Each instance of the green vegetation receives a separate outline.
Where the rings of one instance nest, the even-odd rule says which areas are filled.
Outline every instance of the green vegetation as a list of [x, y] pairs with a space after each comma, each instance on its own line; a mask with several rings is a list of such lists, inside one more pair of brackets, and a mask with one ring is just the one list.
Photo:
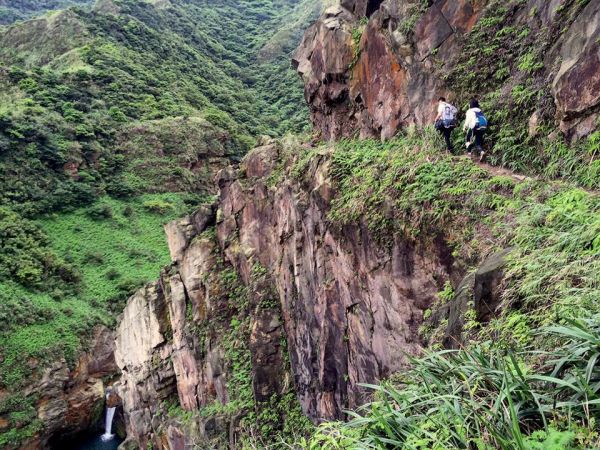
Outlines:
[[[93, 8], [75, 8], [65, 11], [50, 11], [70, 5], [91, 5], [91, 1], [20, 1], [16, 6], [0, 7], [0, 23], [9, 23], [51, 10], [35, 20], [0, 27], [0, 309], [0, 388], [10, 396], [41, 373], [48, 363], [64, 358], [72, 365], [98, 323], [112, 326], [128, 295], [154, 278], [169, 259], [161, 225], [194, 209], [213, 192], [212, 178], [216, 170], [241, 157], [253, 145], [258, 134], [276, 135], [304, 129], [308, 123], [301, 82], [289, 64], [289, 55], [309, 22], [320, 12], [319, 0], [207, 1], [203, 0], [155, 2], [131, 0], [102, 0]], [[248, 368], [248, 349], [234, 347], [228, 351], [238, 387], [232, 407], [249, 408], [253, 405]], [[28, 412], [35, 399], [25, 397], [21, 417], [12, 419], [0, 435], [0, 443], [14, 446], [38, 430], [40, 423]], [[248, 333], [247, 320], [231, 323], [231, 343], [242, 342]]]
[[[473, 267], [495, 250], [512, 247], [505, 278], [503, 304], [489, 324], [481, 324], [467, 311], [464, 339], [471, 344], [459, 352], [432, 353], [414, 361], [412, 371], [377, 388], [376, 402], [366, 407], [350, 425], [328, 424], [314, 437], [312, 448], [398, 448], [402, 444], [410, 448], [469, 448], [469, 442], [479, 448], [537, 448], [562, 439], [566, 448], [582, 448], [597, 443], [598, 397], [597, 366], [600, 281], [600, 197], [566, 183], [523, 180], [494, 175], [472, 163], [471, 159], [439, 153], [440, 138], [432, 129], [413, 130], [387, 142], [350, 140], [288, 156], [294, 160], [289, 174], [302, 179], [315, 158], [328, 157], [335, 192], [328, 218], [338, 227], [364, 222], [383, 246], [396, 234], [428, 244], [441, 229], [455, 256]], [[425, 324], [426, 340], [434, 349], [447, 323]], [[452, 299], [452, 285], [445, 286], [434, 309]], [[552, 336], [535, 331], [549, 327]], [[591, 318], [585, 322], [572, 322], [581, 317]]]
[[324, 425], [313, 438], [313, 445], [325, 449], [417, 449], [490, 448], [527, 450], [540, 449], [580, 449], [596, 447], [600, 441], [596, 423], [600, 415], [600, 386], [597, 382], [600, 371], [597, 361], [600, 356], [600, 316], [587, 321], [570, 322], [567, 326], [550, 328], [544, 336], [553, 340], [557, 334], [565, 344], [557, 350], [543, 354], [547, 358], [536, 368], [528, 367], [523, 358], [536, 359], [540, 357], [539, 351], [519, 355], [504, 352], [489, 342], [463, 350], [428, 353], [422, 358], [412, 360], [412, 369], [391, 382], [372, 387], [376, 393], [376, 400], [362, 408], [347, 425]]
[[415, 27], [419, 20], [427, 10], [430, 5], [430, 0], [419, 0], [410, 5], [405, 18], [403, 22], [399, 25], [398, 29], [403, 33], [408, 36], [413, 34]]
[[0, 25], [9, 24], [18, 20], [24, 20], [38, 15], [43, 12], [74, 6], [86, 6], [92, 4], [94, 0], [20, 0], [17, 2], [7, 2], [14, 4], [8, 5], [4, 1], [0, 6]]
[[10, 428], [6, 433], [0, 433], [0, 445], [4, 448], [13, 445], [17, 445], [24, 439], [33, 436], [41, 427], [41, 421], [37, 420], [36, 411], [34, 404], [34, 399], [30, 397], [28, 398], [20, 394], [16, 394], [3, 398], [0, 402], [0, 415], [7, 417]]
[[[16, 393], [50, 363], [65, 358], [71, 366], [92, 335], [94, 326], [98, 324], [114, 326], [114, 318], [122, 309], [128, 296], [145, 283], [155, 278], [159, 270], [170, 261], [162, 227], [164, 222], [183, 216], [199, 203], [201, 199], [181, 194], [148, 194], [141, 197], [121, 200], [104, 197], [92, 207], [80, 208], [68, 213], [49, 215], [36, 222], [21, 218], [14, 213], [4, 216], [7, 222], [0, 222], [0, 238], [3, 243], [0, 277], [0, 385], [9, 392]], [[0, 444], [14, 446], [40, 429], [41, 423], [36, 420], [35, 410], [30, 414], [34, 400], [28, 397], [10, 404], [19, 406], [12, 409], [8, 405], [10, 423], [7, 431], [0, 433]], [[170, 208], [158, 211], [147, 207], [149, 203], [169, 204]], [[17, 394], [10, 394], [7, 402]]]
[[[253, 136], [302, 130], [307, 124], [307, 113], [303, 103], [301, 82], [289, 65], [288, 53], [295, 46], [303, 28], [319, 10], [317, 0], [285, 1], [273, 8], [270, 2], [172, 2], [172, 6], [160, 8], [149, 2], [114, 0], [112, 12], [97, 13], [80, 10], [54, 13], [41, 20], [14, 25], [10, 30], [0, 31], [0, 100], [0, 190], [3, 203], [28, 215], [88, 204], [104, 193], [119, 197], [148, 191], [139, 183], [150, 167], [164, 172], [152, 182], [184, 178], [177, 188], [188, 191], [196, 185], [181, 187], [191, 176], [189, 166], [206, 155], [241, 156], [254, 144]], [[290, 22], [296, 25], [277, 48], [269, 46], [271, 39]], [[166, 156], [157, 143], [165, 143]], [[185, 149], [179, 147], [182, 139], [187, 140]], [[13, 34], [19, 35], [17, 47]], [[152, 164], [161, 157], [161, 165]]]
[[[531, 328], [552, 323], [556, 317], [577, 317], [586, 312], [600, 312], [596, 300], [599, 294], [600, 252], [600, 199], [597, 194], [587, 192], [565, 183], [549, 183], [533, 180], [519, 182], [509, 177], [494, 176], [474, 164], [466, 157], [454, 157], [438, 153], [439, 137], [432, 130], [426, 129], [383, 143], [375, 141], [343, 141], [331, 149], [319, 148], [298, 157], [294, 172], [303, 173], [297, 166], [306, 164], [320, 152], [331, 153], [331, 170], [337, 193], [328, 217], [338, 226], [364, 221], [383, 243], [387, 242], [390, 234], [399, 233], [409, 238], [431, 239], [435, 230], [444, 230], [446, 240], [462, 260], [474, 265], [485, 255], [502, 248], [515, 247], [510, 259], [505, 296], [506, 306], [519, 305], [522, 311], [530, 312], [527, 319]], [[481, 233], [495, 238], [479, 239]]]
[[[33, 369], [42, 366], [44, 361], [50, 361], [65, 356], [72, 363], [85, 337], [89, 336], [95, 323], [113, 324], [112, 314], [121, 310], [128, 295], [146, 282], [155, 278], [159, 269], [170, 261], [161, 224], [185, 214], [191, 208], [181, 194], [147, 195], [126, 201], [106, 198], [92, 208], [82, 208], [70, 213], [49, 216], [35, 224], [28, 221], [24, 223], [44, 238], [36, 243], [31, 243], [32, 233], [19, 233], [12, 237], [10, 248], [26, 249], [22, 254], [12, 255], [13, 264], [17, 264], [19, 272], [27, 275], [26, 284], [13, 276], [0, 279], [0, 314], [2, 325], [0, 336], [3, 360], [0, 366], [0, 379], [3, 385], [12, 388], [26, 383]], [[172, 206], [168, 211], [150, 211], [144, 204], [151, 201], [169, 202]], [[10, 232], [12, 228], [2, 227], [3, 232]], [[41, 360], [32, 365], [30, 358]], [[194, 206], [198, 200], [189, 198]]]
[[[472, 96], [478, 96], [490, 123], [488, 140], [492, 143], [489, 162], [495, 165], [501, 165], [516, 171], [542, 175], [547, 178], [561, 178], [573, 181], [584, 187], [596, 189], [600, 187], [600, 161], [597, 157], [600, 147], [600, 135], [598, 131], [572, 144], [567, 143], [561, 135], [554, 136], [555, 124], [555, 108], [542, 58], [551, 49], [559, 35], [567, 29], [586, 5], [587, 1], [575, 1], [565, 2], [555, 11], [558, 15], [551, 27], [533, 28], [506, 25], [514, 22], [524, 3], [520, 0], [503, 1], [495, 0], [485, 10], [484, 15], [465, 38], [464, 45], [450, 71], [445, 70], [447, 82], [458, 94], [458, 103], [465, 105]], [[537, 133], [530, 136], [528, 127], [530, 118], [535, 112], [538, 120]]]

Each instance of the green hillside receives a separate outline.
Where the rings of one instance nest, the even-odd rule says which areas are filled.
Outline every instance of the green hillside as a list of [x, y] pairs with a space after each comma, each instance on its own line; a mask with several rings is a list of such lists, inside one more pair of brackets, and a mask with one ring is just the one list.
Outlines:
[[[0, 203], [0, 319], [0, 389], [15, 392], [50, 361], [65, 357], [72, 363], [95, 323], [111, 324], [129, 294], [149, 280], [170, 260], [161, 225], [194, 209], [210, 194], [213, 174], [230, 159], [238, 159], [254, 144], [256, 136], [304, 131], [308, 123], [301, 84], [289, 64], [289, 55], [307, 24], [318, 15], [320, 2], [314, 0], [234, 1], [172, 1], [99, 0], [94, 7], [49, 12], [32, 20], [0, 27]], [[31, 400], [10, 402], [4, 404], [20, 404], [6, 433], [0, 433], [0, 446], [14, 445], [35, 432], [38, 423], [28, 415]], [[0, 23], [6, 24], [77, 2], [19, 2], [17, 7], [0, 0]]]
[[16, 2], [13, 0], [0, 0], [0, 25], [13, 23], [13, 22], [30, 18], [44, 12], [74, 6], [87, 6], [93, 3], [93, 0], [19, 0]]
[[[284, 2], [276, 7], [268, 7], [271, 2], [234, 4], [206, 2], [162, 2], [157, 6], [143, 1], [99, 2], [95, 11], [72, 10], [52, 13], [39, 19], [10, 27], [0, 33], [0, 143], [3, 149], [0, 162], [2, 200], [27, 214], [59, 209], [91, 201], [100, 193], [116, 189], [129, 192], [132, 188], [125, 181], [120, 159], [125, 158], [116, 146], [116, 136], [122, 144], [125, 124], [176, 117], [200, 117], [227, 134], [223, 151], [230, 156], [242, 155], [253, 143], [253, 136], [303, 130], [307, 123], [305, 108], [302, 103], [302, 89], [289, 66], [286, 54], [296, 42], [300, 29], [291, 32], [284, 44], [266, 60], [257, 59], [262, 48], [290, 17], [309, 21], [316, 13], [315, 2]], [[65, 166], [76, 167], [87, 175], [76, 179], [64, 173]], [[220, 16], [232, 17], [221, 25]]]

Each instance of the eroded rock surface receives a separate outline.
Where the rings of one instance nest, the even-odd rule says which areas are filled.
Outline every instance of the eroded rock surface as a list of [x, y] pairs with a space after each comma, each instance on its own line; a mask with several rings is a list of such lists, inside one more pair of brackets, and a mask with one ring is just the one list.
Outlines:
[[[286, 378], [283, 368], [282, 327], [278, 305], [259, 304], [269, 298], [269, 285], [254, 284], [251, 292], [247, 295], [228, 283], [235, 277], [230, 266], [223, 266], [213, 233], [203, 231], [215, 220], [215, 210], [209, 206], [201, 208], [192, 216], [170, 223], [165, 227], [174, 264], [164, 270], [159, 281], [148, 285], [130, 298], [118, 326], [116, 344], [116, 359], [122, 374], [117, 390], [122, 396], [127, 425], [128, 439], [123, 448], [145, 448], [149, 445], [167, 449], [187, 448], [192, 445], [202, 445], [206, 448], [219, 448], [225, 435], [234, 449], [239, 417], [248, 413], [247, 405], [239, 405], [238, 416], [223, 412], [182, 422], [168, 411], [175, 405], [183, 411], [194, 411], [212, 405], [216, 410], [232, 401], [228, 377], [236, 370], [224, 354], [232, 339], [230, 332], [236, 314], [249, 315], [249, 334], [247, 344], [251, 350], [252, 393], [258, 402], [268, 400], [271, 396], [282, 392]], [[239, 309], [244, 302], [239, 296], [246, 297], [248, 311]], [[234, 379], [234, 394], [239, 387]]]
[[511, 249], [507, 249], [488, 256], [476, 270], [465, 276], [457, 288], [453, 298], [446, 304], [442, 304], [433, 313], [429, 322], [435, 327], [444, 327], [442, 342], [446, 348], [459, 348], [465, 341], [463, 334], [464, 324], [467, 311], [472, 308], [474, 315], [473, 319], [480, 324], [486, 324], [498, 314], [498, 308], [501, 304], [502, 284], [504, 277], [504, 272]]
[[[205, 230], [189, 217], [166, 226], [174, 264], [162, 273], [160, 281], [144, 288], [130, 299], [118, 326], [116, 360], [123, 374], [118, 389], [122, 395], [131, 445], [147, 446], [149, 441], [171, 449], [198, 439], [205, 443], [217, 435], [228, 435], [230, 448], [235, 448], [238, 421], [248, 411], [240, 410], [238, 418], [224, 413], [190, 421], [184, 426], [166, 415], [161, 405], [176, 400], [183, 410], [193, 411], [217, 404], [225, 405], [234, 400], [235, 380], [226, 337], [233, 320], [231, 287], [224, 293], [223, 278], [239, 277], [248, 302], [249, 330], [246, 339], [251, 358], [252, 395], [257, 405], [293, 388], [305, 413], [315, 421], [344, 418], [344, 410], [362, 404], [368, 397], [358, 383], [373, 383], [407, 366], [406, 354], [419, 354], [421, 347], [418, 330], [424, 312], [455, 268], [451, 254], [442, 237], [432, 244], [396, 238], [390, 247], [383, 247], [362, 223], [339, 230], [326, 220], [333, 194], [327, 155], [316, 159], [301, 179], [286, 178], [272, 184], [281, 147], [270, 143], [253, 151], [245, 158], [239, 170], [223, 169], [217, 179], [220, 189], [216, 224]], [[283, 352], [282, 340], [289, 354], [289, 367]], [[212, 214], [212, 208], [204, 208], [205, 214]], [[221, 330], [214, 334], [206, 329]]]
[[241, 171], [246, 177], [235, 178], [228, 172], [223, 172], [219, 181], [221, 190], [217, 228], [217, 237], [225, 255], [245, 281], [249, 279], [252, 263], [257, 260], [273, 274], [282, 309], [296, 391], [306, 413], [315, 420], [342, 418], [344, 409], [355, 407], [365, 401], [365, 396], [358, 384], [375, 382], [406, 366], [406, 354], [419, 353], [418, 329], [424, 311], [432, 302], [452, 267], [452, 259], [441, 241], [439, 246], [427, 247], [421, 243], [395, 239], [390, 249], [381, 248], [366, 227], [361, 224], [339, 230], [329, 224], [327, 214], [332, 194], [326, 159], [310, 168], [305, 178], [309, 184], [287, 181], [274, 188], [268, 188], [269, 171], [256, 174], [251, 168], [263, 165], [260, 159], [278, 160], [277, 147], [254, 151], [245, 158]]
[[74, 368], [70, 369], [65, 360], [58, 361], [45, 369], [39, 382], [28, 387], [23, 394], [39, 398], [36, 405], [37, 417], [42, 425], [41, 432], [23, 444], [24, 448], [47, 448], [49, 442], [56, 438], [63, 438], [83, 432], [97, 425], [101, 418], [105, 405], [105, 393], [107, 386], [105, 382], [109, 381], [119, 373], [114, 357], [115, 333], [105, 327], [100, 326], [95, 328], [90, 347], [87, 351], [81, 354]]
[[[342, 0], [339, 4], [328, 9], [306, 33], [294, 56], [294, 63], [305, 84], [305, 98], [309, 106], [313, 124], [323, 139], [328, 140], [352, 136], [389, 138], [402, 128], [412, 124], [421, 125], [431, 123], [434, 116], [438, 96], [455, 97], [456, 86], [446, 83], [446, 75], [457, 66], [460, 54], [464, 52], [468, 34], [488, 10], [498, 5], [495, 0], [436, 0], [423, 10], [423, 2], [412, 0]], [[600, 55], [600, 3], [591, 2], [574, 17], [570, 17], [571, 24], [565, 33], [561, 29], [567, 19], [559, 13], [573, 2], [529, 0], [516, 6], [512, 5], [504, 27], [533, 30], [553, 30], [546, 39], [534, 45], [544, 47], [544, 70], [549, 94], [553, 95], [556, 123], [569, 138], [583, 136], [594, 130], [600, 104], [598, 67]], [[508, 96], [513, 86], [510, 79], [506, 82], [498, 81], [496, 87]], [[478, 60], [460, 68], [460, 72], [477, 71]], [[480, 42], [481, 48], [493, 46], [493, 42]], [[468, 92], [467, 95], [482, 95], [486, 92]]]

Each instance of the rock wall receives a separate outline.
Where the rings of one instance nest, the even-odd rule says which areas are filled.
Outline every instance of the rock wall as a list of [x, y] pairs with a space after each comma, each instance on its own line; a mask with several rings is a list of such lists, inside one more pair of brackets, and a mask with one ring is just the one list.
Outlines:
[[244, 281], [249, 279], [253, 262], [258, 261], [272, 273], [281, 305], [296, 391], [304, 410], [314, 421], [343, 418], [343, 411], [361, 404], [366, 398], [358, 384], [375, 382], [403, 368], [406, 363], [406, 354], [416, 354], [420, 349], [418, 330], [424, 310], [428, 308], [453, 269], [450, 251], [441, 239], [432, 247], [396, 238], [390, 248], [381, 248], [363, 223], [339, 230], [327, 220], [327, 215], [333, 195], [326, 156], [310, 168], [304, 179], [306, 183], [287, 179], [273, 187], [268, 182], [277, 161], [281, 160], [277, 146], [271, 145], [256, 149], [244, 159], [239, 175], [232, 171], [222, 171], [218, 181], [221, 190], [217, 226], [217, 238], [227, 260], [232, 263]]
[[[123, 375], [116, 387], [122, 397], [127, 424], [128, 438], [124, 448], [145, 448], [150, 444], [159, 449], [183, 449], [196, 444], [207, 448], [236, 447], [240, 417], [250, 412], [252, 406], [240, 392], [240, 374], [251, 377], [249, 393], [257, 404], [283, 392], [291, 384], [284, 368], [281, 325], [278, 305], [269, 301], [271, 293], [265, 273], [252, 278], [251, 289], [244, 289], [229, 263], [222, 260], [214, 234], [215, 209], [207, 205], [191, 216], [165, 225], [173, 264], [164, 270], [159, 281], [148, 285], [130, 298], [117, 328], [116, 361]], [[194, 415], [183, 421], [180, 415], [211, 406], [214, 413], [204, 416]], [[248, 359], [239, 356], [247, 348]], [[237, 365], [243, 365], [247, 373], [241, 373]], [[248, 333], [240, 332], [236, 327], [243, 328]]]
[[44, 370], [41, 378], [38, 382], [27, 387], [22, 394], [27, 397], [34, 397], [38, 399], [36, 404], [37, 418], [42, 426], [41, 431], [27, 442], [22, 444], [22, 449], [36, 449], [47, 448], [53, 441], [64, 439], [86, 431], [101, 424], [105, 404], [106, 383], [119, 374], [114, 358], [115, 332], [99, 325], [95, 330], [89, 350], [81, 354], [74, 368], [70, 370], [66, 360], [57, 361]]
[[[437, 98], [445, 96], [463, 103], [469, 98], [455, 99], [456, 95], [484, 95], [489, 92], [456, 92], [458, 87], [446, 81], [448, 73], [456, 68], [467, 41], [468, 34], [490, 8], [497, 6], [497, 0], [434, 0], [424, 9], [422, 0], [342, 0], [328, 9], [306, 33], [293, 58], [295, 66], [305, 83], [305, 98], [309, 106], [314, 127], [325, 140], [354, 136], [390, 138], [401, 128], [412, 124], [421, 125], [431, 123], [434, 118]], [[544, 37], [529, 47], [543, 48], [543, 73], [540, 77], [554, 100], [554, 121], [568, 137], [579, 137], [590, 133], [594, 129], [600, 108], [598, 62], [600, 55], [600, 3], [593, 1], [582, 8], [572, 0], [529, 0], [516, 5], [499, 2], [512, 10], [509, 19], [501, 24], [505, 28], [527, 29]], [[566, 32], [562, 31], [565, 19], [559, 12], [572, 9], [577, 12]], [[509, 97], [512, 85], [510, 80], [496, 82], [495, 88]], [[460, 68], [462, 72], [480, 70], [481, 59]], [[513, 67], [512, 79], [528, 77]], [[481, 42], [481, 51], [486, 47], [493, 48], [491, 42]], [[543, 33], [556, 29], [548, 35]]]
[[[304, 412], [314, 421], [344, 418], [344, 411], [361, 404], [368, 398], [358, 383], [373, 383], [407, 366], [406, 354], [418, 354], [422, 348], [417, 327], [447, 279], [461, 276], [442, 236], [428, 243], [404, 240], [399, 237], [389, 247], [380, 245], [363, 223], [339, 230], [326, 219], [333, 194], [326, 155], [316, 159], [302, 179], [287, 176], [273, 184], [282, 147], [271, 144], [253, 150], [244, 160], [239, 171], [225, 168], [216, 178], [221, 192], [216, 206], [201, 208], [195, 215], [165, 226], [174, 264], [163, 272], [159, 281], [140, 290], [129, 301], [117, 328], [116, 359], [123, 375], [117, 389], [123, 399], [129, 438], [126, 448], [145, 447], [150, 440], [156, 448], [173, 449], [196, 442], [208, 442], [227, 435], [229, 448], [235, 448], [241, 420], [253, 407], [235, 407], [239, 379], [231, 362], [231, 325], [248, 317], [248, 333], [241, 336], [250, 354], [251, 392], [256, 409], [274, 395], [295, 392]], [[200, 413], [186, 423], [169, 414], [167, 404], [174, 401], [185, 411], [214, 411], [214, 405], [229, 406], [237, 412]], [[236, 288], [223, 283], [224, 279], [240, 278]]]

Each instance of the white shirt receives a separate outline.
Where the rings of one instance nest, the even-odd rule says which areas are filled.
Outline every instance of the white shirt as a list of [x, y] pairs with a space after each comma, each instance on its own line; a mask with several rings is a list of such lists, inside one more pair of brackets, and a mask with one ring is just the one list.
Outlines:
[[463, 127], [463, 131], [469, 129], [473, 129], [477, 126], [478, 122], [477, 115], [476, 113], [481, 113], [481, 109], [479, 108], [472, 108], [467, 111], [465, 123]]
[[450, 120], [454, 119], [458, 111], [454, 106], [448, 103], [444, 102], [439, 102], [438, 107], [438, 114], [442, 120]]

